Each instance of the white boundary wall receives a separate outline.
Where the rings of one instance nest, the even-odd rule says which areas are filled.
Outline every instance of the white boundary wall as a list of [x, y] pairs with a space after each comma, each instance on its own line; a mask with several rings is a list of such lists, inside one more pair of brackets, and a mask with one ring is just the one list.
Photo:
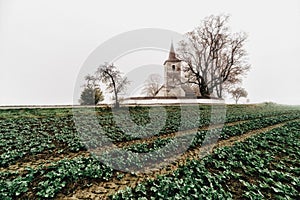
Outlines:
[[163, 105], [181, 104], [225, 104], [225, 102], [224, 100], [212, 99], [158, 99], [152, 98], [154, 99], [127, 99], [123, 101], [122, 101], [121, 105], [125, 105], [123, 106], [130, 105], [158, 105], [165, 104]]

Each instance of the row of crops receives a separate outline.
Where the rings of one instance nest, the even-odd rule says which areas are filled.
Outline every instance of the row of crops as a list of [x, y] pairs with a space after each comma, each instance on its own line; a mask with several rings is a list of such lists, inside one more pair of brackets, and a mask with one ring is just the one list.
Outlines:
[[[169, 107], [165, 108], [167, 115], [166, 120], [162, 126], [161, 120], [156, 120], [155, 116], [159, 118], [161, 109], [157, 109], [157, 115], [152, 115], [152, 125], [143, 131], [143, 127], [149, 122], [149, 108], [129, 108], [130, 117], [138, 126], [126, 125], [125, 121], [130, 121], [128, 118], [127, 110], [120, 110], [119, 113], [113, 113], [108, 109], [100, 108], [96, 110], [97, 118], [103, 130], [103, 134], [99, 135], [99, 130], [95, 128], [86, 117], [86, 114], [80, 116], [84, 125], [80, 129], [78, 134], [75, 124], [73, 120], [72, 110], [68, 109], [26, 109], [17, 111], [13, 110], [1, 111], [0, 120], [0, 167], [6, 167], [21, 160], [32, 159], [37, 155], [44, 154], [46, 158], [49, 155], [57, 155], [64, 153], [84, 151], [87, 147], [90, 149], [106, 146], [106, 143], [102, 136], [104, 135], [109, 139], [109, 143], [120, 143], [140, 138], [132, 132], [138, 132], [140, 136], [150, 134], [150, 136], [169, 134], [178, 131], [178, 129], [191, 129], [209, 125], [211, 121], [210, 117], [211, 111], [208, 106], [200, 106], [198, 109], [191, 108], [188, 118], [195, 120], [184, 120], [185, 124], [182, 124], [180, 108], [176, 107]], [[254, 108], [249, 108], [229, 107], [227, 110], [226, 122], [232, 122], [281, 115], [298, 112], [293, 109], [286, 107], [282, 107], [279, 109], [270, 108], [266, 106], [261, 106], [260, 112], [256, 112]], [[116, 124], [114, 116], [119, 116], [118, 120], [123, 126]], [[156, 133], [152, 133], [155, 126], [158, 131]], [[196, 120], [199, 123], [191, 123]], [[151, 109], [155, 114], [155, 109]]]
[[[199, 131], [194, 134], [189, 134], [174, 138], [160, 139], [154, 141], [150, 143], [141, 143], [128, 146], [123, 148], [131, 151], [123, 151], [123, 149], [119, 149], [109, 150], [105, 151], [100, 154], [102, 161], [118, 169], [125, 169], [128, 171], [136, 171], [144, 167], [149, 167], [158, 163], [162, 160], [173, 157], [176, 155], [180, 155], [184, 151], [202, 146], [204, 141], [214, 141], [217, 139], [221, 140], [226, 139], [233, 136], [238, 136], [246, 133], [252, 130], [260, 129], [266, 127], [276, 124], [300, 118], [300, 113], [294, 113], [296, 114], [280, 115], [282, 116], [263, 118], [265, 119], [256, 119], [232, 126], [225, 126], [222, 131], [217, 128], [212, 130], [206, 131]], [[139, 154], [141, 153], [148, 153], [146, 154]]]
[[234, 146], [221, 148], [201, 160], [192, 160], [186, 165], [181, 167], [175, 171], [168, 175], [158, 177], [154, 180], [149, 180], [143, 183], [139, 184], [134, 188], [128, 188], [115, 194], [111, 198], [116, 200], [125, 199], [300, 199], [300, 167], [299, 163], [300, 155], [300, 121], [286, 124], [286, 125], [263, 134], [258, 135], [243, 142], [235, 144]]
[[[31, 168], [29, 167], [22, 171], [6, 171], [4, 170], [0, 172], [0, 199], [31, 198], [35, 197], [44, 198], [52, 198], [61, 193], [66, 195], [71, 193], [78, 188], [88, 187], [95, 182], [102, 182], [109, 181], [116, 177], [120, 179], [127, 173], [113, 169], [113, 166], [121, 169], [128, 168], [133, 171], [141, 168], [161, 161], [161, 158], [171, 157], [179, 151], [187, 146], [191, 149], [201, 146], [205, 138], [210, 137], [215, 137], [214, 131], [209, 131], [199, 130], [194, 133], [182, 136], [176, 139], [170, 138], [155, 140], [149, 143], [140, 143], [123, 147], [121, 152], [117, 149], [112, 149], [101, 152], [101, 163], [99, 159], [99, 154], [86, 157], [76, 157], [73, 159], [65, 159], [46, 165], [41, 165], [37, 168]], [[80, 138], [76, 134], [76, 130], [72, 122], [70, 114], [64, 110], [63, 114], [46, 112], [38, 118], [36, 117], [21, 117], [1, 118], [1, 127], [6, 127], [6, 129], [1, 129], [1, 163], [4, 167], [19, 161], [26, 155], [37, 155], [41, 153], [52, 155], [59, 152], [66, 153], [72, 151], [79, 151], [84, 150], [84, 146], [80, 142]], [[292, 108], [281, 107], [280, 109], [262, 107], [261, 112], [256, 112], [251, 108], [242, 108], [234, 107], [228, 109], [228, 122], [232, 122], [242, 120], [249, 120], [235, 125], [226, 125], [220, 133], [217, 139], [226, 139], [233, 136], [241, 135], [249, 131], [300, 118], [299, 110]], [[135, 193], [135, 189], [128, 189], [113, 198], [126, 198], [148, 196], [153, 196], [153, 198], [164, 198], [154, 194], [161, 194], [158, 189], [151, 186], [148, 192], [149, 186], [142, 184], [136, 188], [142, 187], [142, 193]], [[219, 185], [222, 190], [212, 187], [205, 189], [206, 193], [196, 188], [199, 193], [206, 194], [215, 194], [221, 197], [233, 195], [231, 191], [225, 189], [221, 179]], [[111, 125], [111, 129], [114, 130], [120, 129], [113, 123], [110, 112], [106, 110], [98, 110], [99, 118], [110, 118], [99, 122], [103, 125]], [[130, 114], [138, 120], [142, 121], [147, 119], [145, 108], [134, 108]], [[44, 149], [38, 152], [32, 152], [32, 146], [28, 147], [34, 141], [38, 141], [36, 147], [45, 145]], [[170, 117], [175, 116], [178, 111], [177, 107], [168, 107]], [[204, 111], [209, 112], [209, 108], [201, 108], [190, 115], [196, 115]], [[11, 152], [24, 152], [22, 156], [15, 158]], [[83, 147], [73, 150], [69, 149], [77, 143]], [[199, 176], [205, 172], [205, 165], [203, 169], [199, 167]], [[219, 180], [213, 176], [214, 178], [207, 180], [213, 182]], [[137, 153], [147, 153], [143, 158]], [[16, 140], [22, 142], [19, 146], [15, 144]], [[163, 151], [159, 151], [163, 146], [168, 146]], [[165, 130], [171, 129], [171, 126], [166, 125]], [[182, 177], [177, 177], [178, 181], [182, 182]], [[176, 196], [182, 197], [183, 193], [180, 193]], [[35, 110], [34, 116], [39, 115]], [[198, 161], [192, 161], [193, 164], [198, 163]], [[208, 155], [204, 160], [209, 159]], [[189, 165], [185, 166], [189, 170]], [[189, 182], [184, 186], [190, 185]], [[250, 191], [249, 196], [253, 195]], [[46, 144], [50, 145], [48, 149]], [[166, 134], [162, 132], [158, 134]]]

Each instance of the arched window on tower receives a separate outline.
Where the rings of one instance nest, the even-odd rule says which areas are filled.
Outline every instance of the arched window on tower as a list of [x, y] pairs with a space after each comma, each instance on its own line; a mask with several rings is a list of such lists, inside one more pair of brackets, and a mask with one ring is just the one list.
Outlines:
[[175, 65], [172, 65], [172, 70], [175, 71]]

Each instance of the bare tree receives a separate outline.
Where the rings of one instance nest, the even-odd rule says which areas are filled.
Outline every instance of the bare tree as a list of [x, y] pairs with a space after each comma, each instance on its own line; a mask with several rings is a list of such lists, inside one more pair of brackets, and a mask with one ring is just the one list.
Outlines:
[[239, 99], [243, 97], [246, 98], [248, 95], [247, 91], [243, 88], [239, 87], [237, 88], [229, 91], [230, 95], [231, 94], [233, 99], [234, 99], [236, 104], [238, 103]]
[[127, 85], [130, 83], [126, 77], [124, 78], [121, 76], [121, 72], [112, 64], [105, 63], [104, 65], [99, 66], [95, 74], [98, 80], [100, 80], [107, 85], [107, 88], [108, 92], [112, 92], [114, 96], [115, 103], [115, 107], [118, 108], [119, 108], [119, 99], [118, 97], [119, 93], [120, 93], [125, 90]]
[[192, 31], [186, 34], [186, 39], [179, 42], [178, 54], [179, 58], [184, 61], [185, 64], [183, 69], [186, 74], [187, 82], [198, 86], [200, 94], [203, 96], [211, 96], [215, 92], [217, 97], [222, 98], [224, 88], [222, 87], [226, 84], [235, 84], [241, 82], [243, 75], [250, 69], [250, 65], [247, 62], [246, 58], [247, 54], [244, 48], [244, 45], [247, 38], [246, 33], [230, 33], [227, 23], [230, 16], [224, 15], [215, 16], [213, 15], [204, 19], [199, 26]]
[[142, 93], [147, 95], [148, 96], [154, 97], [158, 92], [161, 86], [162, 82], [162, 77], [158, 74], [153, 74], [149, 75], [145, 82], [144, 89], [143, 87]]
[[95, 76], [89, 74], [85, 76], [86, 83], [85, 86], [88, 87], [92, 87], [90, 86], [94, 87], [97, 87], [98, 85], [98, 81]]

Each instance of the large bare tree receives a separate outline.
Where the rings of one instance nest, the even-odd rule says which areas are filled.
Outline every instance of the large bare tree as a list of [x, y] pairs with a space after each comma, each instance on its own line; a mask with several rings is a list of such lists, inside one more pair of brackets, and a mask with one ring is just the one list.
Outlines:
[[162, 77], [158, 74], [150, 74], [147, 79], [146, 78], [145, 84], [143, 88], [142, 93], [146, 94], [148, 96], [154, 97], [158, 92], [161, 86], [162, 82]]
[[95, 74], [95, 75], [97, 79], [102, 81], [103, 83], [107, 85], [107, 91], [113, 93], [115, 102], [115, 107], [118, 108], [119, 108], [119, 99], [118, 95], [125, 90], [127, 85], [130, 83], [127, 78], [128, 77], [123, 78], [120, 71], [112, 64], [105, 63], [104, 65], [99, 66]]
[[242, 32], [238, 33], [231, 33], [229, 29], [228, 22], [229, 16], [225, 15], [220, 15], [216, 16], [212, 15], [204, 19], [199, 26], [192, 31], [185, 34], [185, 39], [179, 42], [178, 53], [179, 58], [184, 61], [184, 65], [183, 70], [186, 72], [187, 82], [198, 86], [201, 96], [210, 96], [214, 93], [217, 97], [222, 98], [224, 86], [234, 84], [241, 82], [243, 76], [249, 70], [250, 66], [247, 61], [247, 53], [244, 47], [247, 38], [246, 34]]

